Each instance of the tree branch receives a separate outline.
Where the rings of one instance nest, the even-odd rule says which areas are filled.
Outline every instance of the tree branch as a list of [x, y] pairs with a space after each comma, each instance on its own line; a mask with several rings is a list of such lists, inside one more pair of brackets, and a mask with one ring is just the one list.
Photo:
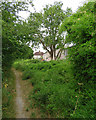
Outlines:
[[40, 41], [45, 49], [49, 52], [50, 55], [51, 53], [45, 45], [43, 41], [41, 39]]
[[61, 51], [58, 58], [60, 58], [62, 53], [62, 49]]
[[56, 59], [57, 59], [61, 51], [61, 49], [60, 49], [57, 54]]

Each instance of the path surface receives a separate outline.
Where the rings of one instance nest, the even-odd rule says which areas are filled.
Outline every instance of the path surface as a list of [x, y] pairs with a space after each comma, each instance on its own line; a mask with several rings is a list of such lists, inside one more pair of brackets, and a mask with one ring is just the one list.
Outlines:
[[36, 108], [31, 108], [30, 106], [30, 102], [33, 102], [28, 99], [30, 91], [31, 93], [33, 89], [33, 87], [30, 82], [29, 80], [22, 80], [22, 72], [19, 71], [13, 68], [12, 69], [15, 75], [16, 79], [16, 97], [15, 101], [16, 105], [16, 118], [32, 118], [32, 113], [35, 113], [35, 117], [34, 115], [35, 118], [40, 118], [41, 117], [40, 112], [40, 110]]
[[22, 97], [22, 93], [20, 83], [19, 79], [20, 81], [20, 76], [18, 72], [16, 71], [15, 70], [16, 82], [16, 108], [17, 106], [16, 111], [16, 117], [19, 118], [25, 118], [24, 104], [24, 101]]
[[[22, 82], [22, 73], [18, 71], [13, 68], [13, 71], [16, 77], [16, 97], [15, 101], [16, 105], [16, 118], [30, 118], [30, 114], [32, 113], [26, 111], [27, 106], [26, 103], [26, 99], [24, 98], [25, 94], [24, 95], [22, 87], [25, 87], [24, 84], [20, 83]], [[31, 88], [32, 90], [32, 86], [30, 86]], [[26, 97], [28, 97], [27, 95]]]

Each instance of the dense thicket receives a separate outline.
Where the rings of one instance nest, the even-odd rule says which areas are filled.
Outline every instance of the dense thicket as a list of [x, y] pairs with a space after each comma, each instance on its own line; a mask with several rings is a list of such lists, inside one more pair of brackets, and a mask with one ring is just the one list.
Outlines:
[[[11, 2], [5, 1], [0, 3], [2, 12], [2, 63], [3, 69], [8, 67], [12, 64], [13, 60], [17, 58], [15, 57], [21, 57], [24, 58], [24, 56], [22, 57], [22, 54], [26, 54], [27, 57], [27, 51], [29, 54], [31, 50], [31, 54], [32, 56], [32, 51], [29, 47], [28, 49], [28, 45], [25, 45], [25, 48], [23, 47], [22, 43], [26, 44], [27, 43], [26, 40], [28, 37], [27, 30], [26, 32], [27, 27], [28, 26], [26, 26], [24, 21], [20, 20], [20, 17], [16, 14], [20, 11], [27, 10], [27, 4], [29, 3], [19, 2]], [[26, 51], [22, 50], [23, 49], [26, 49], [24, 50]], [[26, 38], [24, 37], [27, 36]]]
[[[34, 43], [38, 41], [38, 34], [40, 35], [43, 41], [45, 46], [51, 49], [50, 42], [53, 50], [54, 43], [56, 45], [53, 41], [57, 42], [57, 48], [58, 44], [62, 50], [62, 46], [59, 45], [62, 40], [60, 36], [62, 32], [67, 32], [66, 37], [66, 43], [71, 43], [74, 45], [69, 48], [69, 60], [58, 61], [42, 62], [38, 60], [21, 60], [14, 62], [14, 68], [22, 70], [23, 74], [23, 80], [27, 80], [30, 79], [32, 85], [34, 86], [33, 91], [29, 96], [30, 100], [34, 100], [36, 105], [39, 106], [41, 110], [45, 112], [52, 117], [75, 118], [86, 118], [88, 119], [95, 118], [95, 112], [96, 108], [94, 108], [95, 104], [95, 100], [94, 99], [96, 91], [94, 87], [94, 83], [96, 75], [96, 47], [96, 24], [95, 19], [96, 5], [94, 2], [90, 2], [79, 8], [76, 13], [75, 13], [70, 16], [70, 8], [68, 17], [65, 18], [61, 26], [59, 32], [59, 26], [63, 17], [59, 18], [56, 11], [57, 8], [56, 5], [63, 15], [61, 8], [62, 4], [61, 3], [57, 4], [53, 6], [46, 6], [43, 17], [45, 18], [42, 25], [48, 28], [44, 31], [40, 32], [40, 25], [42, 21], [38, 21], [39, 17], [42, 18], [42, 13], [37, 13], [31, 14], [29, 20], [28, 24], [25, 22], [16, 22], [17, 18], [14, 16], [14, 12], [9, 12], [12, 5], [10, 7], [10, 3], [6, 4], [4, 3], [5, 6], [3, 10], [2, 22], [3, 28], [3, 33], [2, 37], [3, 41], [3, 65], [6, 66], [14, 59], [14, 56], [18, 58], [28, 58], [25, 54], [28, 48], [29, 53], [29, 57], [32, 53], [25, 43], [29, 43], [32, 38], [34, 39]], [[31, 103], [31, 108], [35, 105]], [[52, 26], [56, 23], [57, 27]], [[46, 34], [45, 38], [43, 33], [47, 33]], [[28, 31], [25, 31], [27, 27]], [[14, 8], [14, 4], [13, 6], [12, 10]], [[58, 24], [58, 19], [60, 20]], [[38, 44], [40, 42], [40, 38], [39, 40]], [[22, 27], [24, 28], [22, 31]]]
[[[95, 114], [95, 109], [94, 107], [95, 103], [95, 99], [94, 99], [96, 91], [95, 88], [96, 68], [95, 70], [96, 66], [96, 23], [95, 18], [96, 6], [94, 2], [90, 2], [86, 4], [84, 4], [84, 6], [79, 8], [78, 11], [68, 18], [65, 19], [67, 20], [64, 20], [62, 25], [60, 31], [67, 31], [66, 39], [69, 43], [73, 43], [73, 45], [70, 49], [69, 47], [69, 58], [73, 67], [72, 68], [73, 74], [75, 79], [77, 83], [81, 85], [81, 92], [83, 96], [80, 96], [79, 100], [78, 107], [75, 114], [72, 116], [76, 117], [80, 117], [84, 118], [88, 117], [86, 115], [90, 114], [89, 117], [93, 117]], [[88, 97], [89, 95], [90, 97], [90, 98]], [[92, 116], [91, 114], [92, 112]]]
[[[48, 62], [44, 61], [45, 62], [41, 62], [38, 60], [19, 60], [14, 63], [14, 67], [17, 69], [21, 70], [23, 73], [22, 79], [25, 80], [30, 80], [31, 83], [33, 87], [33, 89], [29, 96], [30, 101], [33, 101], [30, 103], [30, 107], [34, 108], [34, 106], [39, 107], [40, 111], [42, 111], [43, 115], [45, 115], [44, 118], [46, 117], [46, 118], [50, 116], [52, 119], [52, 117], [59, 118], [79, 118], [83, 119], [84, 118], [88, 119], [95, 118], [95, 114], [94, 107], [95, 103], [94, 102], [94, 97], [95, 93], [94, 92], [94, 88], [92, 84], [83, 84], [78, 82], [76, 78], [75, 80], [74, 77], [72, 73], [72, 65], [69, 60], [56, 61], [52, 61]], [[46, 115], [47, 113], [47, 117]]]
[[[15, 105], [14, 101], [15, 91], [15, 80], [13, 72], [10, 69], [11, 66], [14, 60], [20, 58], [24, 58], [22, 59], [28, 58], [32, 58], [33, 54], [33, 50], [30, 48], [29, 47], [26, 40], [28, 39], [28, 31], [25, 30], [29, 27], [27, 27], [26, 22], [22, 21], [24, 20], [20, 20], [21, 18], [16, 14], [20, 11], [24, 11], [23, 10], [27, 11], [27, 7], [28, 1], [27, 3], [21, 2], [10, 2], [6, 1], [2, 2], [1, 0], [0, 5], [0, 6], [2, 13], [2, 20], [1, 18], [0, 23], [2, 23], [2, 74], [3, 72], [2, 77], [2, 97], [0, 96], [2, 98], [2, 117], [5, 118], [15, 118]], [[1, 112], [1, 104], [0, 106], [0, 114]], [[0, 94], [1, 96], [1, 88], [0, 90]], [[1, 55], [0, 57], [0, 62], [1, 60]], [[0, 14], [1, 16], [1, 12]]]
[[73, 15], [65, 20], [61, 26], [61, 31], [67, 31], [67, 34], [66, 39], [69, 43], [73, 43], [73, 46], [71, 48], [69, 53], [69, 57], [73, 64], [73, 70], [75, 78], [76, 79], [80, 82], [84, 82], [84, 83], [92, 81], [94, 81], [96, 77], [96, 69], [95, 71], [96, 65], [96, 29], [95, 12], [96, 12], [95, 3], [93, 2], [89, 2], [89, 3], [84, 5], [84, 6], [79, 8], [77, 12], [73, 14]]

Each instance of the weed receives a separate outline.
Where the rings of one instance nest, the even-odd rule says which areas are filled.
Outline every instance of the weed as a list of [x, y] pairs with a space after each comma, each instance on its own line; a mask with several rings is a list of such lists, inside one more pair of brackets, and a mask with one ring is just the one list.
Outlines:
[[14, 93], [16, 93], [15, 90], [15, 80], [14, 75], [12, 71], [8, 70], [5, 75], [3, 79], [3, 81], [2, 86], [3, 84], [2, 93], [2, 117], [5, 118], [15, 118], [15, 108], [14, 110], [15, 107], [14, 102], [14, 98], [16, 94]]
[[[78, 83], [78, 80], [75, 80], [73, 74], [72, 68], [72, 64], [66, 59], [67, 60], [44, 62], [37, 62], [35, 63], [30, 60], [24, 61], [26, 60], [22, 60], [22, 64], [21, 62], [14, 63], [17, 67], [19, 63], [20, 70], [23, 70], [23, 79], [29, 79], [30, 77], [30, 81], [33, 86], [33, 90], [30, 94], [29, 97], [32, 102], [34, 101], [35, 104], [31, 103], [30, 105], [33, 109], [34, 106], [35, 108], [39, 106], [41, 110], [41, 111], [45, 111], [45, 112], [47, 116], [47, 112], [51, 117], [64, 118], [71, 118], [69, 117], [76, 118], [88, 118], [94, 117], [94, 98], [93, 100], [94, 94], [93, 82], [89, 85], [88, 83], [84, 84], [82, 83]], [[44, 112], [42, 112], [42, 115], [41, 117], [45, 117], [43, 115]], [[80, 94], [79, 92], [80, 89]], [[79, 99], [78, 97], [79, 95]]]
[[35, 112], [32, 112], [31, 117], [31, 118], [35, 118], [36, 117]]

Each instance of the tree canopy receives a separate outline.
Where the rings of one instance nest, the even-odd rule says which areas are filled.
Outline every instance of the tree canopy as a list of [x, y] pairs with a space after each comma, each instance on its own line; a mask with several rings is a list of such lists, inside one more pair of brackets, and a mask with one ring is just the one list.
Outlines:
[[[44, 8], [42, 13], [37, 13], [37, 12], [30, 15], [29, 19], [28, 20], [28, 24], [29, 22], [30, 26], [32, 26], [35, 28], [31, 30], [34, 30], [35, 32], [34, 36], [35, 40], [34, 42], [37, 42], [42, 44], [45, 50], [50, 54], [51, 58], [52, 59], [56, 59], [60, 56], [60, 52], [62, 52], [63, 47], [64, 49], [65, 42], [64, 37], [63, 35], [59, 33], [59, 27], [63, 20], [64, 19], [72, 14], [71, 8], [70, 10], [68, 7], [66, 11], [63, 11], [62, 6], [63, 4], [60, 2], [55, 2], [54, 5], [46, 5], [46, 7]], [[56, 54], [56, 50], [59, 49], [60, 49], [57, 55]]]
[[[16, 57], [18, 53], [18, 48], [19, 50], [22, 43], [27, 43], [26, 38], [25, 40], [26, 35], [28, 36], [26, 28], [27, 27], [24, 21], [23, 22], [17, 14], [20, 11], [28, 11], [28, 4], [30, 3], [26, 2], [27, 3], [23, 2], [10, 2], [6, 1], [4, 2], [0, 2], [2, 13], [2, 54], [3, 68], [6, 67], [8, 67]], [[26, 55], [27, 53], [27, 52], [26, 50]], [[26, 49], [28, 50], [30, 49]]]
[[73, 43], [74, 46], [71, 48], [70, 53], [70, 58], [72, 62], [73, 60], [74, 68], [74, 73], [77, 79], [84, 82], [85, 81], [87, 81], [94, 80], [96, 75], [95, 70], [95, 66], [96, 60], [95, 62], [96, 56], [96, 23], [94, 18], [95, 10], [95, 6], [94, 2], [90, 2], [86, 4], [84, 4], [84, 6], [79, 8], [78, 11], [68, 18], [65, 19], [62, 24], [60, 30], [60, 32], [65, 31], [67, 31], [66, 41], [70, 43]]

